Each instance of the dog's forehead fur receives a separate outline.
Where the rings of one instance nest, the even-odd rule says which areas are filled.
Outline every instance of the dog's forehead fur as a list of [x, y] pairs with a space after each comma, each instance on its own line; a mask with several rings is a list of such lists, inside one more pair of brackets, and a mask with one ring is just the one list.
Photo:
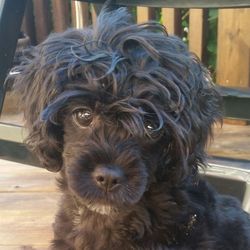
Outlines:
[[[41, 70], [39, 76], [35, 75], [35, 79], [43, 77], [43, 87], [54, 97], [66, 89], [71, 88], [83, 88], [87, 89], [91, 92], [103, 88], [113, 96], [122, 97], [132, 93], [137, 98], [145, 98], [151, 95], [168, 104], [173, 109], [182, 110], [184, 106], [189, 99], [207, 84], [199, 81], [194, 81], [200, 76], [195, 75], [195, 71], [200, 72], [195, 57], [191, 57], [186, 47], [182, 42], [175, 38], [167, 36], [164, 27], [156, 23], [150, 23], [147, 25], [132, 25], [125, 21], [121, 21], [120, 19], [128, 20], [126, 11], [122, 9], [111, 16], [103, 15], [99, 20], [96, 29], [82, 32], [73, 30], [60, 35], [53, 36], [37, 47], [34, 53], [38, 55], [33, 65], [38, 64], [37, 67]], [[70, 86], [73, 82], [77, 82], [76, 86]], [[110, 20], [114, 20], [111, 24]], [[105, 26], [101, 25], [105, 22]], [[119, 13], [121, 16], [117, 17]]]
[[[117, 15], [119, 14], [127, 20], [129, 15], [122, 8], [119, 13], [115, 13], [113, 17], [102, 15], [95, 29], [76, 34], [73, 30], [63, 35], [61, 43], [58, 40], [58, 36], [50, 39], [38, 47], [39, 52], [46, 61], [42, 67], [46, 73], [46, 80], [55, 82], [52, 86], [46, 86], [46, 92], [51, 91], [51, 98], [48, 106], [43, 114], [52, 113], [51, 104], [57, 107], [54, 112], [74, 97], [76, 89], [85, 92], [83, 100], [89, 97], [104, 104], [118, 104], [128, 110], [132, 110], [144, 108], [149, 111], [157, 110], [159, 119], [161, 110], [168, 120], [177, 120], [185, 116], [187, 131], [191, 125], [189, 119], [189, 108], [198, 108], [196, 98], [209, 90], [210, 79], [205, 69], [201, 68], [196, 58], [191, 56], [186, 47], [182, 42], [175, 38], [168, 36], [163, 26], [153, 22], [146, 25], [132, 25], [125, 21], [119, 21]], [[207, 75], [200, 81], [201, 70]], [[54, 47], [54, 51], [50, 48], [52, 43]], [[70, 90], [74, 91], [71, 97]], [[110, 19], [115, 21], [110, 23]], [[105, 22], [105, 27], [101, 24]], [[204, 90], [204, 86], [209, 89]], [[180, 115], [181, 111], [185, 115]]]

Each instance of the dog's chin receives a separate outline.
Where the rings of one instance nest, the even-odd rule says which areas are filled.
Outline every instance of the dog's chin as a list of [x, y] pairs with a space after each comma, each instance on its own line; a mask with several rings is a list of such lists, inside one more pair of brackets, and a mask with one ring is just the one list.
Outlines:
[[121, 208], [115, 207], [111, 205], [107, 204], [95, 204], [87, 203], [89, 204], [85, 204], [85, 207], [92, 212], [103, 215], [110, 216], [116, 215], [120, 213], [121, 212]]
[[97, 214], [109, 216], [113, 216], [112, 217], [122, 214], [123, 214], [131, 210], [139, 202], [141, 198], [139, 198], [131, 202], [125, 202], [120, 200], [110, 201], [112, 200], [108, 201], [101, 200], [97, 201], [91, 200], [81, 199], [80, 203], [79, 203], [81, 207]]

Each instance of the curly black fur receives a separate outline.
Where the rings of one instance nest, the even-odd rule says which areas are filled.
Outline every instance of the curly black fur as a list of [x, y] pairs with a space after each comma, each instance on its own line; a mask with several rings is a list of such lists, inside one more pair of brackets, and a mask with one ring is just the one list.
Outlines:
[[[32, 151], [37, 155], [43, 166], [52, 171], [60, 171], [61, 176], [59, 183], [63, 196], [54, 227], [55, 235], [51, 249], [65, 250], [134, 249], [155, 249], [226, 250], [250, 250], [250, 225], [249, 216], [242, 211], [238, 202], [232, 198], [219, 195], [203, 180], [199, 177], [198, 169], [206, 164], [205, 146], [211, 134], [211, 125], [220, 119], [220, 98], [207, 70], [177, 37], [169, 36], [163, 26], [153, 21], [139, 25], [131, 24], [130, 16], [124, 7], [114, 11], [101, 11], [96, 28], [80, 30], [71, 29], [61, 34], [54, 34], [41, 44], [37, 46], [18, 69], [21, 73], [16, 80], [15, 87], [21, 94], [21, 100], [29, 133], [27, 143]], [[112, 186], [99, 187], [105, 176], [112, 176]]]

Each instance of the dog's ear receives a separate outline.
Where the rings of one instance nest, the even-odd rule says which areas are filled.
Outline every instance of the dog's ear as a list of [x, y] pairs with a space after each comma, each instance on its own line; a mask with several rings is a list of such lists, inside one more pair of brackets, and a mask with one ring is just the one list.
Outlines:
[[210, 73], [207, 68], [203, 66], [199, 59], [194, 55], [191, 54], [192, 62], [190, 68], [190, 81], [197, 90], [193, 90], [193, 95], [191, 99], [192, 110], [190, 110], [189, 114], [191, 121], [192, 126], [189, 135], [190, 152], [189, 159], [190, 163], [199, 163], [203, 164], [206, 154], [204, 153], [208, 140], [212, 138], [212, 134], [213, 124], [216, 122], [222, 122], [222, 99], [219, 93], [218, 88], [213, 82]]
[[52, 122], [39, 121], [38, 120], [33, 123], [33, 125], [28, 127], [29, 131], [29, 134], [25, 141], [30, 149], [38, 158], [42, 166], [53, 172], [57, 172], [61, 169], [63, 161], [62, 162], [63, 140], [63, 130], [62, 126], [53, 124]]
[[[176, 182], [186, 180], [186, 177], [191, 177], [195, 182], [199, 167], [206, 168], [206, 145], [213, 135], [212, 131], [214, 123], [221, 122], [222, 118], [221, 105], [222, 99], [216, 86], [213, 82], [209, 72], [202, 64], [196, 56], [190, 53], [190, 59], [188, 67], [183, 71], [183, 75], [186, 74], [183, 81], [186, 85], [182, 84], [185, 88], [181, 89], [180, 86], [183, 82], [179, 81], [180, 85], [176, 85], [180, 92], [180, 99], [183, 104], [179, 105], [175, 112], [173, 112], [173, 116], [169, 116], [166, 123], [168, 134], [165, 141], [167, 142], [162, 154], [163, 162], [168, 164], [167, 175], [171, 175], [170, 181], [174, 180]], [[164, 165], [159, 173], [161, 178], [164, 178]], [[180, 166], [177, 172], [176, 170], [176, 166]]]
[[[51, 171], [59, 171], [62, 166], [63, 138], [63, 126], [61, 121], [52, 121], [49, 116], [47, 120], [42, 117], [43, 112], [48, 106], [59, 94], [63, 92], [63, 82], [67, 81], [65, 72], [62, 72], [62, 69], [68, 70], [68, 61], [66, 57], [70, 57], [69, 52], [67, 55], [67, 50], [70, 50], [71, 46], [83, 43], [84, 36], [81, 31], [69, 30], [62, 34], [52, 34], [49, 38], [39, 45], [24, 52], [22, 64], [13, 69], [15, 72], [19, 72], [15, 78], [13, 89], [17, 93], [20, 98], [20, 105], [19, 105], [24, 113], [25, 125], [28, 131], [28, 135], [26, 142], [31, 151], [37, 156], [43, 166]], [[66, 58], [64, 62], [62, 59], [58, 60], [58, 56]], [[65, 49], [65, 54], [63, 53]]]
[[24, 113], [25, 125], [28, 131], [28, 137], [24, 140], [28, 147], [40, 161], [41, 165], [51, 171], [57, 172], [56, 171], [60, 170], [62, 163], [62, 159], [61, 155], [62, 149], [62, 130], [61, 126], [53, 124], [49, 121], [43, 121], [41, 118], [41, 114], [43, 110], [54, 95], [51, 88], [45, 89], [45, 85], [50, 84], [46, 81], [52, 81], [47, 76], [46, 68], [42, 66], [43, 56], [37, 47], [28, 49], [30, 50], [25, 52], [22, 64], [14, 69], [15, 71], [20, 73], [16, 76], [13, 90], [19, 95], [19, 105]]

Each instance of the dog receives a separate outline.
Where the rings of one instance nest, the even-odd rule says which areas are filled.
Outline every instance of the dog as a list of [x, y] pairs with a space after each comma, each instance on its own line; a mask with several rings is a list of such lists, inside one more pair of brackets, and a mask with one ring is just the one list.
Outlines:
[[164, 26], [152, 21], [142, 24], [133, 24], [130, 15], [124, 7], [115, 10], [103, 9], [99, 15], [96, 27], [80, 30], [70, 29], [60, 34], [52, 34], [44, 42], [33, 48], [16, 70], [21, 73], [15, 79], [14, 89], [19, 92], [21, 104], [29, 133], [26, 142], [32, 152], [38, 157], [42, 166], [53, 172], [61, 172], [58, 181], [62, 196], [54, 225], [54, 238], [51, 244], [53, 250], [181, 250], [250, 250], [250, 216], [242, 210], [238, 201], [231, 197], [218, 194], [199, 174], [199, 170], [205, 168], [207, 159], [205, 151], [206, 145], [212, 134], [212, 125], [221, 119], [221, 99], [208, 71], [193, 54], [188, 51], [186, 45], [177, 37], [168, 35]]

